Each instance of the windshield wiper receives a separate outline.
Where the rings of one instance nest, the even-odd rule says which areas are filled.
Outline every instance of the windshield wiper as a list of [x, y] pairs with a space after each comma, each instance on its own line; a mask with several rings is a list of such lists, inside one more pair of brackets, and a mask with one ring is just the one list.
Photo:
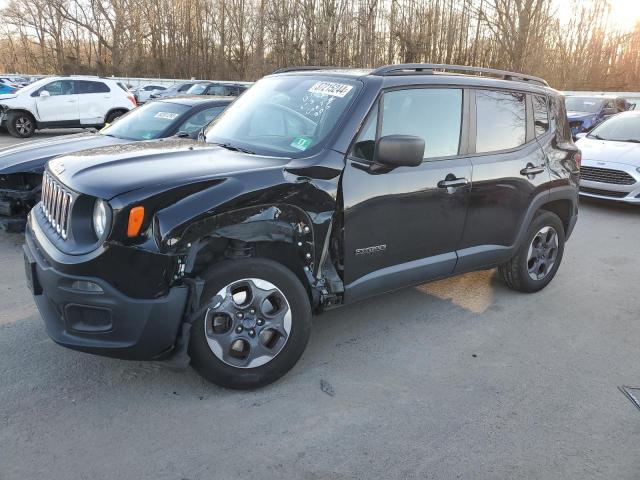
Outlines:
[[626, 139], [622, 140], [617, 140], [621, 142], [636, 143], [640, 143], [640, 140], [638, 139]]
[[586, 135], [590, 138], [594, 138], [600, 140], [606, 140], [606, 139], [596, 134], [592, 135]]
[[238, 146], [233, 145], [229, 143], [216, 143], [214, 142], [213, 144], [232, 151], [236, 151], [248, 154], [255, 154], [255, 152]]

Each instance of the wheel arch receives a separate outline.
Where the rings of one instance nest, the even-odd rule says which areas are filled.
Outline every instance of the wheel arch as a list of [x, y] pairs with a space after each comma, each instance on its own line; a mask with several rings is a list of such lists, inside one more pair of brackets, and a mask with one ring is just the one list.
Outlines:
[[[255, 257], [271, 259], [289, 268], [300, 280], [313, 300], [312, 283], [316, 254], [316, 243], [314, 239], [316, 229], [309, 215], [298, 207], [286, 204], [273, 204], [247, 207], [214, 215], [194, 221], [187, 227], [176, 245], [176, 253], [185, 256], [185, 275], [197, 277], [212, 264], [230, 258], [242, 258]], [[167, 245], [171, 244], [173, 240], [168, 238]]]
[[40, 122], [37, 117], [37, 116], [34, 112], [27, 108], [23, 107], [17, 108], [13, 108], [9, 107], [5, 112], [7, 116], [14, 113], [25, 113], [31, 116], [35, 122], [38, 127], [40, 126]]

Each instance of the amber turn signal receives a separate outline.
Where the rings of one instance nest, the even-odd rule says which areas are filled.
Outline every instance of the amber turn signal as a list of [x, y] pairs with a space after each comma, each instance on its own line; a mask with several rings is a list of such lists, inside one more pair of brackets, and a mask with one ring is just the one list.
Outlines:
[[128, 224], [127, 235], [129, 238], [135, 237], [139, 234], [144, 218], [144, 207], [140, 206], [135, 206], [130, 211]]

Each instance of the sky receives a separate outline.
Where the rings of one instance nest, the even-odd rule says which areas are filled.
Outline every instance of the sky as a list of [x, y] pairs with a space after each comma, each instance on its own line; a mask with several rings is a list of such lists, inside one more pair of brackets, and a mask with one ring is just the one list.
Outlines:
[[[611, 7], [610, 20], [612, 24], [624, 30], [632, 29], [640, 19], [640, 0], [608, 0]], [[572, 14], [570, 1], [564, 0], [557, 0], [558, 4], [558, 14], [563, 18], [568, 18]], [[591, 0], [580, 0], [581, 3], [588, 4]]]

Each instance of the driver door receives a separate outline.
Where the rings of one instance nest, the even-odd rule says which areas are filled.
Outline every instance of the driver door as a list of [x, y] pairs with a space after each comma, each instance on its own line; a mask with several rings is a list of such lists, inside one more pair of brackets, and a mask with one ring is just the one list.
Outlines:
[[[79, 101], [75, 86], [76, 81], [70, 80], [56, 80], [40, 88], [38, 91], [36, 99], [36, 105], [41, 122], [55, 122], [70, 123], [79, 121]], [[41, 91], [47, 91], [49, 96], [41, 96]]]
[[[471, 161], [462, 154], [466, 151], [466, 139], [468, 102], [462, 89], [442, 88], [412, 88], [386, 92], [382, 99], [382, 106], [370, 115], [347, 159], [342, 182], [342, 191], [344, 207], [344, 263], [345, 301], [351, 302], [365, 297], [449, 275], [454, 271], [457, 259], [456, 250], [461, 239], [467, 211], [472, 172]], [[393, 134], [420, 136], [426, 141], [423, 164], [413, 167], [404, 166], [391, 169], [380, 168], [373, 162], [376, 138]]]

